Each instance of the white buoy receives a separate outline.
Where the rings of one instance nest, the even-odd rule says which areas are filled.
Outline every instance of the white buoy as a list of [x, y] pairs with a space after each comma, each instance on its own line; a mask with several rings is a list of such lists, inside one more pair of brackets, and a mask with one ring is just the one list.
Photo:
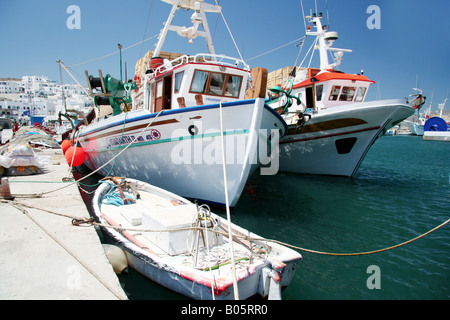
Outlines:
[[104, 251], [116, 274], [122, 274], [128, 268], [128, 264], [126, 256], [123, 250], [120, 248], [116, 246], [109, 244], [103, 244]]

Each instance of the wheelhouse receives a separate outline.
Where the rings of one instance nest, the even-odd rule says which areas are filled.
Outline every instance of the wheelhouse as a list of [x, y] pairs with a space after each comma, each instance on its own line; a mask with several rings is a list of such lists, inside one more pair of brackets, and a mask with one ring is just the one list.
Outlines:
[[243, 61], [221, 56], [200, 54], [192, 57], [185, 55], [171, 61], [161, 59], [160, 64], [156, 65], [149, 63], [152, 67], [147, 71], [144, 84], [135, 96], [133, 108], [138, 109], [144, 109], [154, 112], [216, 103], [244, 99], [250, 72], [249, 68]]
[[291, 91], [291, 95], [298, 97], [301, 101], [301, 105], [293, 104], [289, 110], [290, 112], [303, 111], [308, 111], [313, 112], [349, 104], [350, 103], [357, 103], [364, 102], [370, 85], [376, 82], [370, 80], [366, 77], [361, 75], [355, 75], [332, 71], [328, 71], [321, 73], [315, 73], [316, 69], [309, 69], [308, 72], [309, 77], [302, 81], [296, 84], [291, 83], [291, 88], [285, 88]]

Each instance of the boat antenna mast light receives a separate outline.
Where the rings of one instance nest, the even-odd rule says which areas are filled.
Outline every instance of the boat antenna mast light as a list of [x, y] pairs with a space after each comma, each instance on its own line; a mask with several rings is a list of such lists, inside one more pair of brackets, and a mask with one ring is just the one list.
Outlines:
[[[166, 38], [168, 31], [176, 31], [179, 35], [189, 39], [189, 43], [193, 43], [193, 39], [199, 36], [204, 37], [207, 43], [208, 49], [214, 60], [215, 60], [215, 51], [206, 17], [206, 12], [221, 13], [221, 6], [206, 3], [202, 0], [192, 1], [194, 0], [161, 0], [172, 5], [172, 9], [166, 22], [159, 36], [159, 39], [152, 57], [157, 57], [159, 56]], [[188, 28], [184, 26], [176, 26], [172, 25], [172, 22], [177, 10], [179, 9], [194, 10], [194, 12], [191, 18], [192, 26]], [[200, 23], [202, 25], [203, 31], [199, 30]]]
[[[309, 25], [306, 30], [306, 35], [316, 36], [316, 40], [313, 44], [313, 46], [318, 42], [318, 47], [320, 54], [320, 68], [322, 71], [327, 70], [335, 70], [341, 63], [343, 59], [344, 52], [353, 52], [350, 49], [332, 48], [335, 40], [339, 39], [337, 32], [327, 30], [327, 26], [323, 25], [321, 21], [322, 15], [321, 13], [318, 15], [314, 14], [305, 17], [311, 23], [312, 23], [316, 30], [312, 31]], [[328, 52], [334, 52], [334, 63], [330, 64], [328, 57]]]

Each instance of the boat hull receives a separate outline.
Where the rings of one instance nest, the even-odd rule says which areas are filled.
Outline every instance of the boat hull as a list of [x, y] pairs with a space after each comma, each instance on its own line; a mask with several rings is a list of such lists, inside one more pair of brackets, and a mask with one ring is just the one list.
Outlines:
[[310, 118], [299, 133], [294, 126], [288, 130], [288, 134], [283, 137], [280, 142], [280, 171], [302, 173], [343, 176], [351, 177], [355, 175], [365, 156], [374, 142], [389, 129], [413, 114], [414, 109], [400, 101], [394, 100], [367, 102], [358, 105], [354, 104], [347, 111], [345, 106], [333, 108], [328, 111], [321, 111]]
[[[160, 265], [155, 261], [150, 259], [144, 255], [140, 255], [125, 247], [121, 246], [127, 256], [128, 264], [135, 270], [149, 279], [169, 289], [189, 298], [196, 300], [213, 300], [211, 287], [207, 280], [200, 281], [188, 273], [180, 273], [166, 265]], [[261, 280], [265, 268], [269, 269], [271, 264], [267, 264], [261, 265], [250, 273], [245, 274], [238, 282], [239, 298], [243, 300], [249, 299], [253, 297], [267, 297], [268, 292], [263, 296], [264, 288], [261, 288]], [[298, 261], [288, 262], [280, 275], [282, 281], [281, 285], [281, 290], [285, 289], [293, 279]], [[235, 300], [233, 284], [229, 285], [214, 289], [215, 293], [214, 300]]]
[[[103, 197], [109, 192], [110, 188], [108, 184], [101, 184], [96, 191], [93, 200], [93, 216], [106, 236], [124, 251], [127, 257], [128, 265], [146, 277], [169, 289], [196, 300], [235, 300], [234, 281], [230, 269], [206, 271], [183, 265], [186, 254], [174, 255], [155, 253], [155, 244], [143, 243], [138, 240], [138, 236], [142, 237], [143, 230], [136, 230], [134, 226], [134, 231], [118, 230], [107, 226], [116, 226], [127, 227], [126, 223], [120, 223], [108, 217], [111, 213], [110, 208], [102, 206]], [[301, 255], [293, 250], [276, 243], [269, 243], [271, 253], [263, 259], [255, 258], [253, 262], [245, 267], [237, 268], [236, 273], [236, 278], [240, 299], [247, 299], [257, 295], [270, 298], [271, 293], [281, 299], [281, 289], [287, 287], [293, 279], [298, 262], [302, 259]], [[127, 179], [141, 195], [141, 199], [146, 199], [145, 193], [164, 197], [178, 203], [189, 204], [188, 200], [160, 188], [132, 179]], [[254, 239], [264, 239], [232, 223], [231, 229], [234, 236], [244, 235]], [[211, 218], [216, 220], [224, 229], [228, 229], [228, 221], [211, 212]], [[145, 203], [145, 207], [151, 207], [149, 203]]]
[[229, 205], [235, 206], [241, 194], [248, 177], [259, 167], [265, 156], [258, 153], [259, 142], [265, 143], [261, 133], [279, 129], [283, 135], [286, 129], [284, 121], [266, 105], [263, 98], [249, 100], [163, 111], [158, 115], [142, 110], [128, 112], [100, 121], [80, 130], [79, 140], [86, 154], [85, 164], [92, 170], [98, 170], [101, 175], [125, 176], [147, 182], [188, 198], [221, 205], [225, 205], [224, 180], [223, 172], [220, 107], [223, 112], [223, 125]]
[[423, 136], [424, 134], [424, 127], [423, 123], [421, 124], [418, 123], [413, 121], [405, 121], [405, 123], [410, 131], [413, 135]]

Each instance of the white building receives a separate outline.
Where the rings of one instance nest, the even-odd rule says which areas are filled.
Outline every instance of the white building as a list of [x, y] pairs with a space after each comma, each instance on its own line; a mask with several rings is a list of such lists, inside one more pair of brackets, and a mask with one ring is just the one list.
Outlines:
[[0, 79], [0, 94], [14, 94], [23, 92], [23, 87], [22, 83], [23, 82], [18, 79]]
[[37, 117], [43, 118], [43, 124], [47, 125], [51, 122], [58, 120], [59, 112], [64, 113], [66, 109], [73, 109], [87, 113], [88, 108], [93, 106], [92, 100], [81, 87], [77, 85], [67, 84], [61, 85], [54, 81], [50, 81], [46, 76], [23, 76], [22, 79], [0, 78], [0, 116], [10, 118], [19, 122], [29, 124]]

